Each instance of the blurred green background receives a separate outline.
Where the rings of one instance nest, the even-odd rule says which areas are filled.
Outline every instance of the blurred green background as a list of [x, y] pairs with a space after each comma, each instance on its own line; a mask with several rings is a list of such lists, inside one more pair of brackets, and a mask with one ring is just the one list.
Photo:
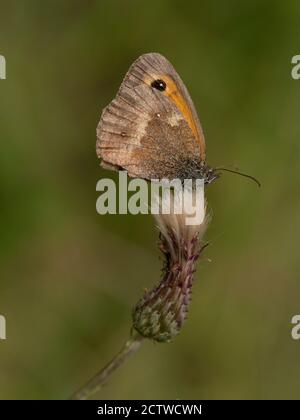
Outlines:
[[148, 2], [112, 0], [32, 1], [0, 1], [0, 53], [7, 59], [7, 80], [0, 80], [0, 187], [1, 191], [0, 292], [0, 313], [7, 319], [7, 341], [0, 341], [0, 398], [66, 398], [110, 359], [127, 338], [131, 324], [131, 309], [145, 289], [159, 280], [161, 265], [156, 245], [157, 233], [151, 216], [99, 216], [95, 210], [97, 180], [102, 176], [116, 176], [101, 169], [95, 153], [95, 131], [102, 109], [114, 96], [129, 65], [142, 53], [156, 51], [165, 55], [174, 65], [188, 87], [198, 110], [206, 135], [209, 165], [234, 165], [260, 179], [262, 189], [242, 178], [227, 173], [207, 189], [207, 195], [213, 218], [206, 237], [211, 243], [199, 265], [189, 318], [180, 335], [170, 344], [155, 345], [149, 342], [117, 373], [96, 397], [137, 399], [292, 398], [300, 398], [300, 342], [291, 339], [291, 317], [300, 313], [299, 213], [300, 209], [299, 182], [300, 123], [299, 116], [300, 82], [291, 78], [291, 56], [300, 53], [300, 3], [296, 1], [182, 1], [152, 0]]

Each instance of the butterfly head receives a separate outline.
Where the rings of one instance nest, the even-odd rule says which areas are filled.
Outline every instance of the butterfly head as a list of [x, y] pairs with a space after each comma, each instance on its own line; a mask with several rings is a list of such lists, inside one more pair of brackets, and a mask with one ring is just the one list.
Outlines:
[[218, 179], [221, 175], [221, 173], [215, 168], [210, 167], [204, 164], [203, 167], [203, 176], [204, 182], [205, 184], [209, 184], [213, 182], [214, 180]]

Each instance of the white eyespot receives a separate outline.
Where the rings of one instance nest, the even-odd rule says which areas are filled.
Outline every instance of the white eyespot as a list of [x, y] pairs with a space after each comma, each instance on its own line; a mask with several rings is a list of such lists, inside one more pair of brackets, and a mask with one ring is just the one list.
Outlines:
[[158, 113], [156, 115], [159, 119], [161, 115]]

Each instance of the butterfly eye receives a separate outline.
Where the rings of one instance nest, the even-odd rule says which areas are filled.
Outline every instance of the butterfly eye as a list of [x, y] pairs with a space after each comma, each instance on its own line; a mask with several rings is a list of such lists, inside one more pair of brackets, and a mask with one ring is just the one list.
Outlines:
[[164, 91], [166, 88], [166, 83], [162, 80], [160, 79], [156, 79], [158, 80], [154, 80], [151, 84], [152, 87], [160, 91]]

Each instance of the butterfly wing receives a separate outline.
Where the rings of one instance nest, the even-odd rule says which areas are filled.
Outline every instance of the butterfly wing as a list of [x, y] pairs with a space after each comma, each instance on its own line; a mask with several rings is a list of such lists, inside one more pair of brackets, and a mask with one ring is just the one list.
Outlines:
[[[97, 142], [96, 149], [98, 157], [102, 159], [102, 166], [107, 167], [127, 170], [129, 175], [148, 179], [157, 178], [175, 178], [182, 163], [196, 157], [201, 161], [205, 162], [205, 145], [204, 136], [192, 101], [182, 81], [171, 64], [161, 54], [151, 53], [140, 56], [132, 65], [126, 75], [115, 98], [103, 111], [97, 130]], [[163, 81], [165, 85], [165, 91], [161, 91], [151, 85], [157, 80]]]

